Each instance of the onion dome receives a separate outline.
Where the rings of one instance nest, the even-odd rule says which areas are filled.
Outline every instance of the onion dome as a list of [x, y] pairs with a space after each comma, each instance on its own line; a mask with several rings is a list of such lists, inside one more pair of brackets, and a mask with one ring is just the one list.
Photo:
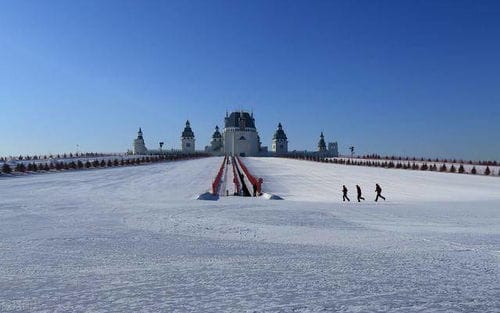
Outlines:
[[240, 128], [255, 128], [255, 121], [252, 115], [251, 116], [248, 112], [244, 112], [243, 111], [239, 112], [232, 112], [229, 116], [225, 118], [225, 127], [227, 128], [231, 127]]
[[182, 133], [182, 138], [194, 138], [194, 134], [190, 126], [190, 124], [189, 119], [187, 122], [186, 120], [186, 125]]
[[273, 137], [273, 140], [287, 140], [287, 137], [285, 133], [282, 128], [282, 124], [280, 123], [279, 122], [278, 127]]

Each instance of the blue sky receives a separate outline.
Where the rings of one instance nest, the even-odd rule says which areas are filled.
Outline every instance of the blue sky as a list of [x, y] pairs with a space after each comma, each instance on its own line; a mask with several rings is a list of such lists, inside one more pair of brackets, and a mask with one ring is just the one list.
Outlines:
[[154, 149], [159, 141], [165, 141], [167, 147], [180, 147], [180, 134], [187, 118], [191, 121], [199, 149], [208, 144], [215, 125], [222, 126], [225, 110], [244, 109], [253, 110], [263, 144], [270, 146], [272, 136], [278, 122], [282, 122], [289, 139], [290, 150], [315, 149], [320, 131], [324, 131], [327, 141], [338, 141], [342, 153], [347, 153], [347, 146], [354, 145], [358, 153], [369, 153], [500, 160], [500, 1], [93, 1], [0, 1], [0, 155], [71, 152], [79, 145], [83, 151], [120, 152], [130, 148], [138, 127], [143, 127], [147, 146]]

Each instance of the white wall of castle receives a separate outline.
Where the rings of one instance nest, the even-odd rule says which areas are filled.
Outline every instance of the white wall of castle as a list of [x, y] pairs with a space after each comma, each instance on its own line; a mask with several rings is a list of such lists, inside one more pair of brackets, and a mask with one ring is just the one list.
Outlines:
[[338, 157], [339, 156], [338, 147], [338, 143], [336, 142], [332, 142], [328, 143], [328, 151], [330, 155], [334, 157]]
[[211, 142], [210, 148], [211, 146], [211, 151], [219, 151], [223, 150], [223, 139], [221, 138], [213, 138]]
[[139, 139], [135, 139], [133, 145], [133, 154], [138, 155], [142, 155], [147, 154], [147, 149], [145, 145], [144, 140]]
[[188, 153], [192, 153], [195, 152], [195, 139], [193, 138], [182, 138], [181, 140], [182, 148], [182, 152]]
[[288, 151], [288, 144], [287, 140], [281, 140], [273, 139], [272, 146], [272, 152], [279, 154], [287, 153]]
[[[246, 156], [257, 156], [259, 153], [258, 134], [255, 129], [249, 128], [242, 130], [239, 128], [225, 128], [223, 134], [224, 144], [224, 150], [226, 154], [235, 155], [239, 155], [243, 154]], [[241, 136], [245, 138], [245, 140], [240, 140]]]

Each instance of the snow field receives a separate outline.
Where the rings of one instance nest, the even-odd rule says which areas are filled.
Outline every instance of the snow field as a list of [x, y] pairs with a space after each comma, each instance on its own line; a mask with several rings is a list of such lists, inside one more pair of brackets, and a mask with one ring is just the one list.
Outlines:
[[[263, 158], [243, 158], [252, 175], [264, 178], [263, 191], [281, 195], [286, 201], [270, 201], [263, 198], [220, 197], [218, 201], [194, 201], [198, 194], [208, 191], [221, 163], [221, 157], [140, 166], [0, 179], [0, 312], [292, 312], [413, 312], [430, 311], [471, 312], [498, 312], [500, 245], [500, 182], [499, 178], [336, 165], [285, 159]], [[362, 186], [367, 201], [362, 203], [341, 203], [341, 185], [346, 184], [354, 202], [356, 182]], [[388, 201], [373, 203], [375, 181], [380, 183]]]
[[342, 185], [346, 185], [349, 190], [349, 194], [351, 201], [356, 198], [356, 184], [360, 185], [367, 201], [373, 201], [375, 197], [375, 184], [379, 183], [383, 190], [382, 194], [387, 196], [392, 202], [449, 201], [459, 201], [500, 200], [500, 178], [491, 176], [478, 176], [459, 174], [366, 167], [331, 164], [289, 159], [269, 158], [246, 158], [246, 163], [252, 168], [254, 175], [265, 178], [263, 190], [267, 190], [266, 184], [271, 186], [272, 192], [282, 196], [287, 200], [338, 202], [342, 200]]

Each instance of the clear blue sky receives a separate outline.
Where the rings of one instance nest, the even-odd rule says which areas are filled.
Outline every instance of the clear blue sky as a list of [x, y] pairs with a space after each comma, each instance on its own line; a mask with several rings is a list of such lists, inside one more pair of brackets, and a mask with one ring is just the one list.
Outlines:
[[226, 109], [252, 109], [263, 144], [270, 146], [273, 133], [278, 122], [282, 122], [289, 139], [290, 149], [315, 149], [320, 131], [324, 131], [327, 141], [338, 141], [343, 154], [351, 144], [360, 153], [370, 153], [500, 160], [500, 1], [146, 1], [23, 1], [0, 1], [0, 155], [72, 152], [78, 143], [84, 151], [118, 152], [129, 149], [140, 125], [144, 130], [147, 147], [154, 148], [161, 139], [169, 147], [180, 147], [180, 134], [187, 118], [191, 121], [199, 149], [208, 144], [215, 125], [221, 126]]

